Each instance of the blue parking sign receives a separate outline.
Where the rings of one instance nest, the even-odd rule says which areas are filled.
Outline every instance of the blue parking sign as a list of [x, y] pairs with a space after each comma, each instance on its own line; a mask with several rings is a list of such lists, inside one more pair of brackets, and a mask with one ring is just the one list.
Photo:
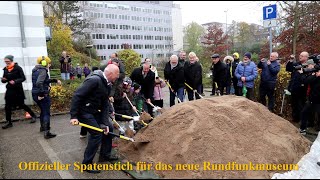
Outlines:
[[263, 20], [267, 20], [274, 19], [277, 17], [277, 13], [276, 4], [272, 5], [263, 7]]

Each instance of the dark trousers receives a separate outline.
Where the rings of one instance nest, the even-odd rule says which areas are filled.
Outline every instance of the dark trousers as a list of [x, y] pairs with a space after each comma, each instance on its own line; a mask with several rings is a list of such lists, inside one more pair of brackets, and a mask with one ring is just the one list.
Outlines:
[[[100, 152], [100, 156], [105, 157], [111, 155], [112, 145], [112, 139], [111, 135], [104, 135], [103, 133], [90, 129], [86, 128], [90, 135], [88, 139], [88, 143], [84, 154], [84, 158], [82, 162], [82, 164], [91, 164], [100, 145], [101, 144]], [[102, 120], [99, 114], [95, 115], [89, 114], [83, 114], [78, 117], [79, 122], [90, 125], [95, 127], [100, 128], [100, 124], [102, 124]], [[110, 125], [110, 123], [108, 124], [109, 128], [109, 132], [113, 132], [113, 126]]]
[[291, 96], [292, 100], [291, 98], [292, 112], [292, 117], [294, 122], [300, 122], [301, 113], [300, 113], [302, 110], [306, 101], [306, 95], [304, 93], [300, 92], [291, 92]]
[[201, 90], [197, 92], [200, 94], [204, 93], [203, 92], [203, 84], [200, 84], [198, 88], [197, 89]]
[[[248, 88], [247, 86], [247, 91], [246, 98], [251, 99], [249, 100], [253, 100], [254, 95], [253, 90], [253, 88]], [[243, 95], [242, 90], [243, 87], [238, 87], [238, 91], [240, 97], [241, 96]]]
[[40, 100], [38, 100], [38, 95], [36, 94], [32, 94], [33, 99], [37, 104], [40, 109], [40, 120], [41, 126], [44, 126], [45, 128], [45, 130], [49, 130], [50, 124], [50, 109], [51, 103], [50, 96], [48, 95], [45, 96], [44, 99]]
[[274, 109], [274, 103], [275, 99], [274, 95], [275, 87], [276, 86], [268, 84], [268, 82], [262, 82], [261, 84], [260, 82], [259, 93], [259, 99], [260, 103], [266, 106], [266, 95], [268, 98], [268, 109], [271, 111], [275, 110]]
[[212, 80], [212, 93], [211, 94], [215, 95], [216, 93], [216, 88], [215, 81]]
[[229, 95], [231, 90], [231, 85], [227, 85], [226, 88], [226, 95]]
[[80, 74], [77, 75], [78, 79], [81, 79], [82, 75], [78, 75]]
[[[187, 88], [188, 100], [190, 101], [194, 100], [194, 95], [196, 99], [200, 99], [200, 96], [196, 93], [195, 93], [191, 90], [189, 89], [191, 88]], [[201, 91], [201, 87], [199, 85], [197, 88], [197, 92], [200, 92]]]
[[212, 90], [212, 94], [217, 95], [215, 91], [219, 90], [220, 92], [221, 97], [224, 93], [224, 89], [226, 87], [221, 84], [217, 82], [217, 87], [218, 85], [217, 89], [218, 88], [217, 90], [215, 85], [216, 83], [214, 80], [213, 85], [214, 88]]
[[309, 102], [306, 102], [301, 112], [300, 118], [301, 118], [300, 128], [301, 130], [305, 130], [310, 123], [312, 123], [313, 117], [314, 113], [312, 112], [320, 113], [320, 104], [313, 104], [308, 101]]
[[235, 95], [238, 96], [240, 96], [239, 91], [239, 87], [237, 86], [238, 80], [235, 78], [232, 79]]
[[[11, 120], [12, 114], [12, 108], [16, 108], [14, 107], [17, 106], [8, 101], [6, 101], [5, 108], [6, 118], [7, 122], [12, 123], [12, 118]], [[22, 105], [18, 105], [18, 109], [23, 109], [27, 112], [33, 117], [36, 117], [35, 113], [26, 105], [24, 104], [20, 104]]]
[[154, 105], [162, 108], [163, 106], [163, 100], [154, 100], [154, 104], [153, 102]]
[[86, 127], [81, 127], [80, 134], [80, 135], [85, 136], [87, 135], [87, 131], [88, 132]]
[[179, 88], [174, 94], [170, 89], [170, 107], [174, 105], [175, 105], [175, 102], [176, 94], [177, 96], [180, 100], [182, 103], [184, 100], [184, 87]]

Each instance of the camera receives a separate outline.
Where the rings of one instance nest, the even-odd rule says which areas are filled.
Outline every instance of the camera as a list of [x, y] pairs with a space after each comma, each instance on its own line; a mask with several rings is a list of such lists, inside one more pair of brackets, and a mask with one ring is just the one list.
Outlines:
[[318, 72], [320, 69], [320, 65], [316, 64], [318, 65], [313, 66], [315, 67], [310, 69], [311, 68], [303, 68], [303, 73], [311, 73]]
[[320, 60], [320, 54], [314, 54], [308, 57], [308, 58], [313, 60], [315, 64], [318, 64]]
[[303, 69], [307, 68], [307, 65], [297, 65], [299, 66], [294, 66], [295, 71], [296, 70], [299, 70], [303, 68]]

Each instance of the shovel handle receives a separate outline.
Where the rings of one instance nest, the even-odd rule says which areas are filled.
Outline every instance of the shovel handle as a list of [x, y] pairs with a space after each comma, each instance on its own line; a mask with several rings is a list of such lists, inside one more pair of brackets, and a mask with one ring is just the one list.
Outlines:
[[82, 123], [79, 122], [78, 125], [91, 129], [101, 132], [104, 132], [104, 130], [96, 127], [92, 126]]
[[[184, 83], [189, 89], [193, 91], [193, 88], [186, 83]], [[197, 90], [194, 92], [198, 94], [200, 98], [202, 98], [204, 97], [200, 95], [197, 91]]]
[[122, 133], [126, 132], [124, 130], [118, 123], [115, 119], [112, 119], [113, 123], [115, 123], [119, 128], [119, 129]]
[[[79, 122], [78, 125], [91, 129], [98, 131], [103, 133], [104, 131], [104, 130], [93, 126], [82, 123]], [[116, 133], [108, 132], [108, 134], [118, 137], [122, 139], [134, 142], [135, 141], [131, 138], [125, 136], [114, 134]]]
[[181, 101], [177, 95], [175, 93], [168, 81], [165, 81], [165, 82], [168, 86], [173, 94], [177, 97], [179, 103], [181, 103]]

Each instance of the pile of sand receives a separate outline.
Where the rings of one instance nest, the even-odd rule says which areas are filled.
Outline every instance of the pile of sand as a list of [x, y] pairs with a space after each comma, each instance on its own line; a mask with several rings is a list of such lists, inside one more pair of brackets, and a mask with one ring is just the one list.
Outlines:
[[177, 171], [173, 170], [165, 171], [156, 171], [161, 177], [168, 178], [270, 178], [276, 171], [216, 171], [208, 170], [204, 171], [204, 162], [208, 162], [218, 164], [225, 164], [235, 162], [238, 164], [261, 163], [272, 164], [297, 163], [303, 155], [309, 152], [311, 142], [299, 134], [298, 130], [288, 121], [268, 111], [268, 109], [262, 105], [242, 97], [230, 96], [222, 96], [182, 103], [174, 106], [167, 110], [161, 115], [154, 119], [147, 128], [138, 133], [134, 138], [137, 140], [150, 140], [151, 142], [145, 145], [139, 145], [123, 141], [119, 146], [120, 153], [129, 160], [134, 162], [143, 161], [155, 164], [159, 162], [172, 165], [174, 170], [176, 164], [180, 163], [187, 164], [200, 164], [200, 170], [194, 171]]

